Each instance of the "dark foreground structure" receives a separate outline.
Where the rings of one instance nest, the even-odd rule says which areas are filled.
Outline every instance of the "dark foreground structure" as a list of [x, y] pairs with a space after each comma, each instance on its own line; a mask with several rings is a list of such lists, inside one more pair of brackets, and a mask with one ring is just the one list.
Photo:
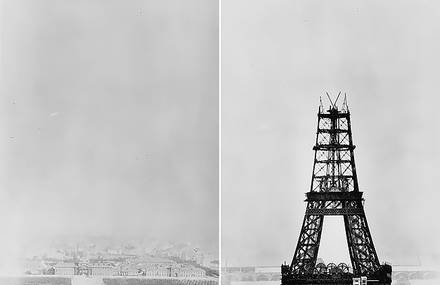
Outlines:
[[[350, 114], [345, 98], [340, 111], [330, 99], [331, 104], [329, 109], [324, 112], [321, 104], [319, 108], [316, 143], [313, 149], [315, 153], [311, 187], [306, 196], [307, 207], [301, 231], [291, 265], [281, 265], [282, 285], [311, 284], [332, 284], [336, 285], [361, 284], [375, 284], [379, 285], [391, 284], [392, 267], [387, 264], [380, 265], [371, 236], [364, 210], [362, 194], [359, 190], [354, 157], [354, 147], [353, 143], [350, 120]], [[331, 263], [326, 265], [322, 263], [316, 264], [324, 217], [328, 215], [343, 215], [345, 229], [352, 269], [342, 263], [338, 265]]]

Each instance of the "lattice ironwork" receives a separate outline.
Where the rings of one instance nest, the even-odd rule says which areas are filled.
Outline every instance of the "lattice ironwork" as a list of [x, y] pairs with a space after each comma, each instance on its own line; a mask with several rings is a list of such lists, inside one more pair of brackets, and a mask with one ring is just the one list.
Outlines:
[[[347, 241], [352, 268], [352, 273], [345, 269], [341, 271], [336, 269], [337, 275], [344, 271], [345, 277], [349, 276], [377, 276], [378, 272], [387, 272], [384, 276], [391, 275], [391, 268], [388, 264], [385, 270], [380, 263], [371, 236], [364, 210], [362, 194], [359, 190], [354, 155], [355, 146], [352, 137], [350, 115], [345, 98], [341, 110], [333, 102], [327, 111], [323, 111], [322, 104], [319, 108], [316, 139], [314, 148], [314, 161], [310, 191], [306, 195], [307, 205], [302, 227], [295, 252], [290, 266], [284, 265], [283, 270], [283, 283], [298, 284], [309, 284], [292, 282], [292, 280], [308, 280], [304, 277], [319, 279], [324, 269], [322, 265], [316, 264], [324, 218], [327, 215], [343, 215]], [[391, 280], [384, 277], [384, 284], [390, 284]], [[329, 270], [327, 265], [326, 274], [332, 274]]]

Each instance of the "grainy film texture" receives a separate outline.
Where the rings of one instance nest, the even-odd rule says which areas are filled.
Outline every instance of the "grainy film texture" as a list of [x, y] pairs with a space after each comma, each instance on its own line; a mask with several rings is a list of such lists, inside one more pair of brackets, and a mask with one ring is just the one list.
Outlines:
[[16, 1], [2, 0], [1, 5], [0, 158], [0, 273], [8, 284], [164, 284], [212, 284], [217, 282], [218, 268], [218, 2], [201, 0], [172, 1], [66, 1], [62, 0]]

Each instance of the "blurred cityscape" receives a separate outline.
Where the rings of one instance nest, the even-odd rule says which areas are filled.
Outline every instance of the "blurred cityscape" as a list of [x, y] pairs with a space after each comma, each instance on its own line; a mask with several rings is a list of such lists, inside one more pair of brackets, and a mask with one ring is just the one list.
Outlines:
[[96, 238], [84, 238], [79, 241], [66, 239], [60, 239], [52, 242], [48, 245], [36, 247], [29, 251], [20, 262], [19, 267], [22, 274], [31, 275], [44, 275], [67, 276], [81, 275], [90, 276], [127, 276], [200, 278], [219, 277], [219, 267], [218, 254], [203, 249], [190, 243], [172, 242], [161, 242], [149, 239], [141, 239], [121, 240], [104, 237]]

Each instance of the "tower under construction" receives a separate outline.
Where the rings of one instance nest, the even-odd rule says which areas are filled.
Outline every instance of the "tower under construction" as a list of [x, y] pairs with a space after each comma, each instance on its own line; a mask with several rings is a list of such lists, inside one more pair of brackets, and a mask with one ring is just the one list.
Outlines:
[[[318, 113], [316, 140], [314, 147], [314, 160], [310, 190], [306, 194], [306, 210], [300, 234], [291, 264], [285, 264], [281, 265], [282, 285], [311, 284], [332, 284], [336, 285], [361, 284], [371, 284], [386, 285], [391, 284], [391, 266], [387, 264], [380, 264], [373, 242], [363, 207], [363, 192], [359, 191], [354, 155], [355, 146], [353, 143], [349, 110], [345, 97], [340, 110], [337, 105], [340, 92], [334, 104], [329, 96], [330, 105], [328, 110], [324, 110], [321, 102]], [[336, 215], [343, 216], [346, 236], [351, 263], [351, 267], [343, 263], [317, 264], [317, 258], [324, 219], [324, 216], [333, 216]]]

